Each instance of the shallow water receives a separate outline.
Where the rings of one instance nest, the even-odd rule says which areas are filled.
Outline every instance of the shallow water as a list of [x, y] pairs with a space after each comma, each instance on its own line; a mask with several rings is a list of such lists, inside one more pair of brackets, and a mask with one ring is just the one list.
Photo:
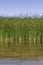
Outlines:
[[43, 65], [43, 60], [41, 59], [27, 59], [15, 58], [10, 58], [6, 59], [0, 59], [0, 65]]

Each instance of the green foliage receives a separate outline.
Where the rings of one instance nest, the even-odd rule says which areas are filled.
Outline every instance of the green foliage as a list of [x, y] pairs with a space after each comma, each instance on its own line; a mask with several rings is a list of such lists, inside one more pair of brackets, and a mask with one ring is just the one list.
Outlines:
[[17, 17], [0, 17], [0, 36], [2, 33], [2, 36], [6, 36], [11, 37], [9, 36], [16, 37], [26, 37], [24, 36], [30, 37], [28, 36], [32, 37], [36, 37], [42, 35], [43, 37], [43, 18], [35, 18], [29, 17], [31, 18], [27, 17], [28, 18], [24, 17], [25, 18]]

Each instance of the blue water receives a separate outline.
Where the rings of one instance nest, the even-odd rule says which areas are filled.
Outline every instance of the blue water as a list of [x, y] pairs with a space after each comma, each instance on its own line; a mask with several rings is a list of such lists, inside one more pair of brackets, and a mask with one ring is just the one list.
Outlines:
[[0, 59], [0, 65], [43, 65], [43, 59], [27, 59], [15, 58], [9, 58], [7, 59]]

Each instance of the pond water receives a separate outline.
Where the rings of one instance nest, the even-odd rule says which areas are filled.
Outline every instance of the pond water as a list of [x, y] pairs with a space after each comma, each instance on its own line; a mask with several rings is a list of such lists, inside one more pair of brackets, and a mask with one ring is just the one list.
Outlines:
[[7, 59], [0, 59], [0, 65], [43, 65], [43, 59], [25, 59], [21, 58], [23, 59], [19, 58], [9, 58]]

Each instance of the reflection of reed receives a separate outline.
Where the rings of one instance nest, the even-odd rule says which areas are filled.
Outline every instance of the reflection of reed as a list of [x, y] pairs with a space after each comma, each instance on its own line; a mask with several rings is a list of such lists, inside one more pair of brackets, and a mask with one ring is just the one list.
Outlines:
[[37, 43], [35, 42], [39, 43], [37, 42], [42, 43], [43, 43], [43, 38], [38, 38], [40, 37], [36, 38], [14, 38], [10, 37], [12, 38], [7, 37], [3, 38], [5, 37], [0, 37], [0, 41], [1, 43], [5, 42], [6, 43], [10, 42], [11, 44], [14, 43], [19, 42], [20, 43], [24, 42], [25, 44], [25, 42], [32, 43], [30, 42]]
[[[6, 48], [7, 50], [10, 50], [12, 52], [20, 53], [21, 54], [25, 53], [24, 55], [27, 53], [28, 55], [30, 55], [30, 56], [41, 56], [43, 54], [43, 46], [40, 45], [41, 43], [40, 43], [40, 38], [27, 38], [26, 36], [25, 38], [21, 38], [19, 37], [19, 38], [13, 38], [13, 37], [10, 37], [10, 38], [6, 37], [2, 39], [0, 38], [0, 41], [1, 43], [0, 44], [1, 44], [1, 47], [3, 47], [4, 46], [4, 48]], [[2, 48], [2, 49], [4, 49]], [[35, 53], [33, 54], [33, 53]], [[7, 51], [6, 52], [7, 52]]]

